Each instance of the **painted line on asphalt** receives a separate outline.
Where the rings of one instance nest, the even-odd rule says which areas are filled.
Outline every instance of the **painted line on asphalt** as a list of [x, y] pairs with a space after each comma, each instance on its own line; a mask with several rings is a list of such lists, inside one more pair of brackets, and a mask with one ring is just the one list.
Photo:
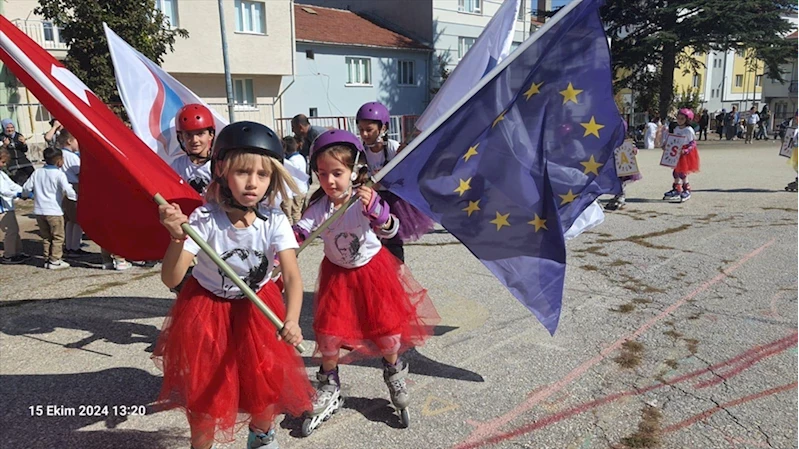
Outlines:
[[726, 278], [747, 262], [776, 242], [775, 237], [741, 258], [731, 266], [709, 280], [665, 309], [661, 313], [647, 321], [635, 331], [621, 337], [601, 351], [600, 354], [584, 362], [565, 376], [561, 380], [538, 392], [529, 396], [527, 400], [505, 414], [494, 419], [477, 425], [470, 435], [462, 442], [452, 447], [460, 449], [470, 447], [478, 447], [474, 444], [485, 440], [497, 434], [500, 429], [539, 403], [570, 384], [590, 369], [605, 359], [625, 342], [636, 338], [679, 308], [690, 300]]

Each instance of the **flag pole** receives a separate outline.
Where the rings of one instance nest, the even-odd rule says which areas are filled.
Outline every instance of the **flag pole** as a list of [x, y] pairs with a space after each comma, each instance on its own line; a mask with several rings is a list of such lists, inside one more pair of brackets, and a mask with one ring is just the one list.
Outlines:
[[440, 116], [433, 124], [425, 129], [379, 171], [372, 179], [374, 183], [379, 183], [385, 175], [395, 167], [422, 142], [434, 132], [470, 99], [499, 74], [512, 62], [574, 8], [584, 0], [573, 0], [559, 10], [555, 16], [529, 37], [512, 53], [495, 66], [490, 72], [481, 78], [479, 82], [465, 95], [445, 113]]
[[[212, 260], [253, 303], [271, 322], [278, 331], [283, 330], [284, 324], [280, 319], [256, 294], [247, 284], [243, 282], [240, 278], [225, 261], [221, 259], [217, 253], [204, 241], [188, 223], [185, 223], [180, 226], [189, 236]], [[157, 192], [154, 197], [155, 202], [160, 205], [168, 205], [168, 202]], [[297, 352], [304, 353], [307, 349], [302, 342], [296, 346]]]

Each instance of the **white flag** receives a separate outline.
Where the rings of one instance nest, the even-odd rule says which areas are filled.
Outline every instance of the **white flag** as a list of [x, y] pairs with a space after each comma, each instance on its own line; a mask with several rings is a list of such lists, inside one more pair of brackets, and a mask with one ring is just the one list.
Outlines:
[[[105, 31], [113, 64], [119, 93], [133, 128], [134, 133], [168, 163], [183, 153], [178, 144], [175, 131], [175, 117], [180, 108], [186, 104], [195, 103], [206, 104], [195, 94], [149, 59], [132, 47], [104, 24]], [[219, 114], [209, 107], [214, 116], [217, 132], [229, 123]]]
[[436, 119], [447, 111], [468, 93], [470, 89], [478, 83], [480, 79], [492, 69], [508, 55], [512, 44], [521, 0], [505, 0], [473, 45], [460, 61], [453, 72], [447, 79], [423, 113], [416, 122], [415, 126], [418, 130], [422, 131], [434, 123]]

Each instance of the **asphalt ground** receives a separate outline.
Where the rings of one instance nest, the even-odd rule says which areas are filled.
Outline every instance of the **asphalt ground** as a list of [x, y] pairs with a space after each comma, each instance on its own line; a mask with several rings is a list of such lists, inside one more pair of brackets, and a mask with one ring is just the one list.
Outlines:
[[[628, 187], [627, 207], [608, 214], [604, 224], [568, 243], [568, 268], [561, 325], [553, 338], [462, 245], [441, 228], [405, 248], [407, 264], [430, 294], [442, 318], [434, 338], [410, 354], [411, 427], [403, 430], [389, 402], [378, 360], [341, 366], [345, 407], [308, 438], [300, 437], [300, 418], [280, 417], [278, 436], [282, 448], [648, 448], [797, 448], [797, 194], [783, 191], [795, 175], [773, 141], [746, 145], [741, 142], [699, 142], [703, 172], [692, 176], [693, 198], [684, 204], [666, 204], [660, 199], [671, 184], [669, 169], [658, 166], [660, 151], [640, 151], [639, 162], [644, 178]], [[162, 377], [149, 356], [174, 297], [159, 280], [159, 268], [136, 267], [121, 273], [100, 270], [99, 250], [91, 241], [87, 250], [98, 254], [63, 271], [44, 271], [41, 246], [29, 203], [22, 203], [18, 212], [25, 252], [36, 256], [25, 265], [0, 267], [0, 448], [189, 448], [188, 428], [183, 414], [154, 406]], [[306, 338], [313, 341], [310, 306], [322, 249], [317, 242], [300, 257], [306, 299], [302, 323]], [[237, 433], [237, 441], [219, 448], [244, 448], [247, 429]], [[306, 358], [310, 379], [317, 368]], [[94, 413], [106, 404], [109, 414]]]

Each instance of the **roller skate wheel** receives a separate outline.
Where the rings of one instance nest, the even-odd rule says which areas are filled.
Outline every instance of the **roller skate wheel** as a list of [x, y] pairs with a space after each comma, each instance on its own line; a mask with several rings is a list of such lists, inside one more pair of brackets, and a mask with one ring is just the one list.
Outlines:
[[408, 409], [404, 409], [400, 410], [400, 419], [402, 423], [403, 427], [408, 428], [410, 425], [410, 417]]
[[309, 417], [304, 420], [302, 425], [301, 432], [301, 433], [303, 437], [307, 437], [311, 435], [315, 429], [312, 426], [312, 421], [313, 419]]

